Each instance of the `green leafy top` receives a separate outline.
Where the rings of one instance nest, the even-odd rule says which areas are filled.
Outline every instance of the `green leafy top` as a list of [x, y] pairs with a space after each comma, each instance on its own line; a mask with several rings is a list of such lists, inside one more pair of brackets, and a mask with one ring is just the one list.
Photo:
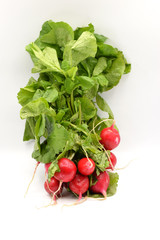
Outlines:
[[[76, 163], [82, 157], [86, 155], [93, 158], [96, 164], [96, 173], [98, 174], [106, 169], [109, 164], [108, 157], [99, 143], [99, 133], [102, 128], [113, 123], [114, 116], [109, 106], [100, 94], [111, 89], [118, 84], [123, 74], [129, 73], [131, 69], [131, 65], [126, 60], [122, 52], [112, 46], [105, 43], [108, 37], [95, 33], [94, 27], [91, 23], [85, 27], [79, 27], [74, 31], [70, 25], [64, 22], [54, 22], [50, 20], [44, 23], [41, 30], [38, 38], [33, 42], [26, 46], [26, 50], [30, 55], [34, 65], [32, 69], [32, 73], [39, 73], [39, 77], [36, 81], [32, 76], [27, 85], [18, 92], [18, 100], [22, 107], [20, 111], [20, 115], [21, 119], [26, 119], [23, 141], [27, 141], [31, 139], [35, 139], [35, 145], [32, 157], [38, 161], [44, 163], [52, 163], [49, 169], [48, 177], [49, 181], [56, 171], [59, 171], [58, 160], [62, 157], [67, 157], [71, 159]], [[111, 178], [108, 196], [115, 193], [118, 179], [118, 175], [111, 175]], [[97, 114], [97, 107], [108, 114], [108, 119], [96, 128], [93, 127], [102, 120]], [[95, 105], [96, 100], [97, 106]]]

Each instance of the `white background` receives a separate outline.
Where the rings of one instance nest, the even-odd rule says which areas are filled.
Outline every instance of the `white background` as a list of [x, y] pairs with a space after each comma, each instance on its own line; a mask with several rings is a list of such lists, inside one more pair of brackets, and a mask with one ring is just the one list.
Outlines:
[[[53, 239], [57, 237], [61, 239], [130, 239], [160, 239], [159, 226], [160, 206], [159, 188], [160, 180], [159, 176], [160, 162], [159, 152], [160, 142], [159, 138], [160, 130], [160, 112], [159, 108], [160, 98], [160, 76], [159, 72], [160, 60], [160, 17], [159, 13], [160, 5], [159, 0], [116, 0], [112, 1], [106, 0], [93, 1], [89, 0], [73, 1], [37, 0], [16, 0], [12, 1], [2, 0], [0, 8], [0, 71], [0, 87], [1, 91], [0, 96], [0, 159], [1, 163], [0, 184], [1, 193], [0, 206], [1, 229], [0, 233], [1, 239]], [[74, 199], [60, 200], [57, 206], [45, 208], [38, 210], [37, 208], [48, 203], [50, 199], [43, 189], [44, 177], [44, 171], [43, 166], [39, 166], [36, 176], [25, 199], [24, 194], [33, 172], [36, 163], [31, 157], [33, 142], [27, 143], [22, 142], [24, 126], [24, 122], [19, 118], [19, 107], [16, 97], [19, 88], [25, 86], [31, 74], [32, 63], [28, 54], [24, 50], [26, 45], [37, 38], [42, 24], [49, 19], [56, 21], [67, 21], [74, 29], [78, 26], [85, 26], [90, 22], [94, 24], [97, 33], [105, 35], [109, 38], [109, 42], [123, 51], [128, 61], [132, 63], [132, 70], [130, 74], [124, 76], [118, 86], [106, 93], [104, 95], [114, 113], [116, 121], [121, 133], [121, 143], [115, 151], [118, 161], [117, 167], [122, 167], [132, 160], [131, 164], [126, 168], [119, 171], [120, 178], [118, 190], [115, 196], [109, 198], [105, 201], [90, 200], [80, 205], [61, 209], [64, 202]]]

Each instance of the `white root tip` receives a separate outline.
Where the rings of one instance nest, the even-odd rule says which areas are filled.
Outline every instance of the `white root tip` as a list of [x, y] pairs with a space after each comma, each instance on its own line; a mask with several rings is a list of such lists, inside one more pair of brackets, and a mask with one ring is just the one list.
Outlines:
[[33, 175], [31, 181], [29, 183], [26, 191], [24, 196], [25, 198], [27, 194], [31, 184], [33, 182], [37, 169], [37, 168], [40, 163], [41, 162], [37, 162], [36, 166], [35, 167]]
[[75, 202], [71, 204], [63, 204], [62, 209], [65, 205], [65, 207], [69, 207], [77, 205], [82, 203], [86, 201], [88, 197], [86, 195], [83, 200], [82, 198], [81, 200], [79, 199]]

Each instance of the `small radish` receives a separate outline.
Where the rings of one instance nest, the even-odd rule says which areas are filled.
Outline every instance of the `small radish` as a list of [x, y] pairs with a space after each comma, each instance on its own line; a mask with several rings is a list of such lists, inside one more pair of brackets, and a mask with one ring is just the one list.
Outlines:
[[89, 186], [89, 178], [86, 176], [80, 175], [82, 174], [77, 173], [75, 177], [69, 184], [69, 186], [70, 190], [78, 195], [79, 195], [79, 201], [82, 197], [82, 194], [86, 192], [88, 190]]
[[61, 182], [69, 182], [74, 178], [76, 174], [77, 168], [74, 162], [69, 159], [65, 158], [61, 158], [58, 162], [59, 168], [60, 168], [60, 172], [56, 172], [54, 175], [55, 178]]
[[107, 150], [111, 150], [115, 148], [119, 145], [120, 141], [120, 137], [119, 133], [114, 127], [114, 122], [111, 127], [105, 128], [101, 131], [100, 135], [101, 139], [100, 142], [104, 147]]
[[117, 159], [115, 155], [111, 152], [110, 153], [110, 159], [111, 163], [109, 165], [106, 169], [112, 169], [113, 170], [117, 162]]
[[83, 159], [79, 160], [78, 165], [78, 169], [80, 173], [87, 176], [88, 175], [92, 174], [94, 172], [95, 168], [95, 162], [90, 158], [81, 158]]
[[106, 199], [106, 192], [109, 185], [109, 174], [106, 172], [101, 172], [98, 176], [96, 175], [97, 180], [96, 184], [90, 187], [90, 190], [94, 193], [101, 193]]
[[53, 194], [54, 198], [55, 201], [56, 199], [56, 195], [59, 195], [62, 191], [62, 186], [59, 190], [59, 181], [53, 177], [52, 177], [49, 183], [48, 180], [45, 181], [44, 186], [45, 190], [50, 194]]

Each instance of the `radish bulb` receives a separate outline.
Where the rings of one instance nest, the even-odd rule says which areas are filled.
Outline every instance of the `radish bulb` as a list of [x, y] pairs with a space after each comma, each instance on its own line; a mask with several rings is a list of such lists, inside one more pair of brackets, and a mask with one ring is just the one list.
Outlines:
[[69, 159], [65, 158], [63, 158], [59, 160], [58, 163], [60, 170], [60, 172], [55, 172], [54, 177], [61, 182], [70, 182], [74, 178], [76, 174], [77, 168], [74, 162]]
[[117, 157], [116, 159], [115, 153], [114, 155], [111, 151], [110, 154], [110, 161], [109, 166], [105, 169], [109, 169], [114, 170], [114, 168], [117, 162]]
[[81, 158], [83, 159], [79, 160], [78, 165], [78, 169], [80, 173], [86, 176], [92, 174], [94, 172], [95, 168], [95, 162], [90, 158]]
[[50, 182], [48, 182], [48, 180], [45, 181], [44, 186], [45, 190], [50, 194], [52, 195], [53, 193], [54, 197], [53, 197], [55, 201], [56, 199], [56, 194], [57, 196], [61, 194], [62, 190], [62, 186], [59, 190], [59, 181], [53, 177], [52, 177]]
[[120, 141], [120, 137], [119, 133], [114, 127], [114, 122], [111, 127], [105, 128], [101, 131], [100, 135], [101, 139], [100, 142], [104, 147], [107, 150], [111, 150], [115, 148], [119, 145]]
[[97, 180], [96, 184], [90, 187], [90, 190], [94, 193], [101, 193], [105, 198], [107, 197], [106, 192], [109, 185], [109, 174], [106, 172], [101, 172], [98, 176], [96, 175]]
[[86, 176], [80, 175], [82, 174], [77, 173], [75, 177], [69, 184], [69, 186], [70, 190], [78, 195], [79, 195], [79, 201], [82, 197], [82, 194], [86, 192], [88, 190], [89, 186], [89, 178]]

